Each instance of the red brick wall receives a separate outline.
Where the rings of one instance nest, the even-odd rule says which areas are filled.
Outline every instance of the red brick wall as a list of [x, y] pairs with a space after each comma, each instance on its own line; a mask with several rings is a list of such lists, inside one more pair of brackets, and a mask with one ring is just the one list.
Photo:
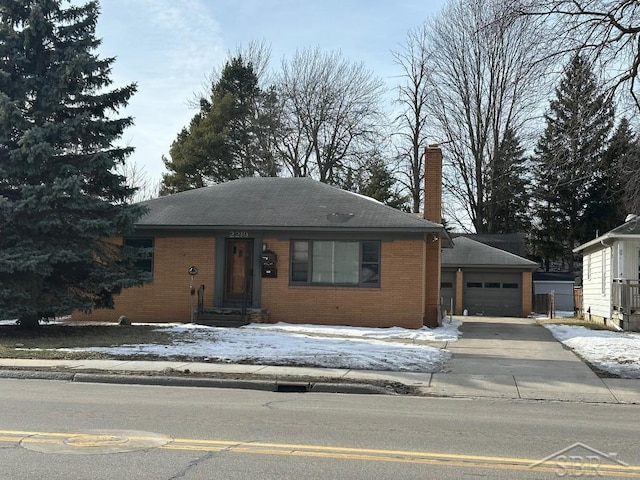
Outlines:
[[459, 267], [456, 273], [456, 290], [455, 311], [454, 309], [455, 315], [462, 315], [463, 311], [464, 297], [464, 273]]
[[441, 259], [441, 242], [439, 237], [437, 241], [432, 241], [432, 235], [427, 235], [425, 262], [425, 304], [424, 325], [431, 327], [437, 327], [439, 323], [440, 311]]
[[187, 274], [189, 267], [193, 265], [197, 267], [199, 272], [194, 278], [194, 286], [196, 291], [200, 284], [205, 284], [205, 306], [213, 306], [215, 271], [215, 239], [211, 237], [156, 237], [154, 241], [154, 269], [153, 282], [140, 287], [128, 288], [115, 298], [115, 310], [100, 309], [87, 315], [77, 312], [73, 314], [73, 319], [95, 321], [116, 321], [120, 315], [127, 315], [132, 322], [189, 322], [191, 315], [191, 300], [196, 307], [197, 295], [190, 296], [191, 277]]
[[425, 150], [425, 183], [424, 218], [438, 224], [442, 223], [442, 150], [436, 145], [429, 145]]
[[532, 304], [533, 300], [532, 271], [524, 271], [522, 274], [522, 316], [525, 317], [529, 316], [533, 310], [533, 306]]
[[[271, 322], [307, 323], [385, 327], [398, 326], [409, 328], [420, 328], [426, 320], [431, 325], [437, 325], [437, 307], [439, 301], [440, 270], [439, 266], [440, 242], [427, 242], [425, 258], [425, 240], [407, 240], [385, 241], [381, 242], [381, 288], [289, 286], [289, 241], [266, 238], [262, 240], [278, 257], [278, 278], [262, 278], [262, 308], [269, 310]], [[152, 283], [123, 291], [115, 300], [116, 310], [97, 310], [90, 314], [74, 313], [73, 318], [79, 320], [116, 321], [120, 315], [126, 315], [134, 322], [190, 322], [190, 277], [186, 271], [193, 264], [200, 270], [194, 281], [194, 287], [205, 284], [205, 307], [213, 306], [215, 271], [215, 239], [210, 237], [158, 237], [154, 244], [154, 279]], [[197, 299], [193, 296], [194, 306]]]
[[[439, 325], [440, 309], [441, 255], [441, 240], [431, 241], [437, 237], [427, 234], [425, 262], [425, 287], [424, 324], [430, 327], [435, 327]], [[442, 223], [442, 151], [437, 145], [429, 145], [425, 150], [425, 181], [424, 218], [438, 224]]]
[[[362, 288], [295, 286], [289, 286], [289, 250], [290, 242], [267, 238], [263, 240], [278, 257], [278, 277], [274, 279], [262, 278], [262, 307], [270, 310], [270, 321], [277, 322], [368, 326], [380, 327], [399, 326], [409, 328], [419, 328], [423, 325], [424, 305], [423, 273], [424, 265], [424, 240], [400, 240], [381, 243], [381, 288]], [[439, 267], [435, 272], [439, 276]]]

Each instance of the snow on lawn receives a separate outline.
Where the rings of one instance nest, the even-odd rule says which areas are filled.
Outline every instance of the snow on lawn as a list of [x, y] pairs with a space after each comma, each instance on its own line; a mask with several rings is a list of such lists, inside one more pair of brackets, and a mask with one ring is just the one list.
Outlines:
[[555, 338], [573, 350], [583, 358], [596, 367], [606, 372], [625, 378], [640, 378], [640, 334], [627, 332], [617, 332], [606, 330], [592, 330], [581, 326], [559, 325], [544, 324], [549, 329]]
[[244, 328], [305, 334], [317, 334], [329, 336], [355, 337], [385, 339], [409, 339], [419, 341], [450, 342], [456, 341], [459, 336], [458, 328], [463, 323], [459, 320], [452, 320], [450, 323], [445, 320], [441, 327], [432, 329], [427, 327], [417, 329], [407, 329], [398, 327], [384, 328], [377, 328], [299, 324], [278, 323], [274, 324], [251, 324]]
[[[437, 372], [442, 370], [451, 357], [451, 353], [444, 349], [412, 342], [419, 341], [454, 341], [458, 335], [457, 327], [460, 323], [455, 321], [440, 328], [412, 330], [397, 328], [385, 329], [278, 324], [272, 325], [252, 324], [242, 328], [222, 328], [208, 327], [191, 324], [173, 324], [157, 329], [173, 334], [175, 341], [169, 345], [146, 344], [83, 348], [82, 351], [92, 351], [121, 356], [153, 355], [165, 358], [178, 357], [217, 362], [266, 364], [353, 369], [423, 372]], [[407, 339], [403, 343], [396, 339]]]

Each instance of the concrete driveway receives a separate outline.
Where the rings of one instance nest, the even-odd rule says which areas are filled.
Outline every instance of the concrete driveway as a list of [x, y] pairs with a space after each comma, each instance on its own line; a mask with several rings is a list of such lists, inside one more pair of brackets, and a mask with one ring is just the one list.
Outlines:
[[[429, 387], [423, 390], [434, 395], [518, 398], [523, 399], [593, 402], [614, 402], [625, 401], [625, 391], [616, 392], [616, 379], [601, 379], [580, 359], [570, 350], [554, 339], [548, 330], [529, 318], [465, 317], [460, 339], [447, 345], [453, 356], [447, 372], [433, 374]], [[632, 397], [637, 398], [637, 386], [633, 387]], [[619, 386], [630, 385], [627, 380]]]

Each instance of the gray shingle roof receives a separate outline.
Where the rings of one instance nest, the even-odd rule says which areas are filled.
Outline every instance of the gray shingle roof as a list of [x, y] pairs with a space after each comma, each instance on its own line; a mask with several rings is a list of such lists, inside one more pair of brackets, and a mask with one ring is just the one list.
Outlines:
[[627, 235], [640, 235], [640, 218], [635, 218], [611, 230], [609, 233], [613, 235], [618, 235], [622, 236]]
[[516, 255], [464, 237], [455, 237], [453, 249], [443, 250], [442, 255], [442, 267], [468, 267], [472, 266], [479, 267], [514, 268], [519, 268], [533, 270], [539, 267], [537, 263]]
[[371, 230], [417, 232], [431, 232], [447, 235], [441, 225], [404, 213], [366, 197], [306, 178], [245, 178], [229, 182], [179, 193], [142, 202], [149, 210], [137, 223], [138, 228], [181, 228], [188, 229], [233, 227], [251, 229], [286, 230], [311, 230], [336, 231]]
[[452, 234], [454, 238], [458, 236], [463, 236], [479, 242], [519, 256], [525, 256], [525, 235], [521, 233], [510, 233], [508, 234]]
[[602, 235], [594, 239], [579, 246], [572, 251], [579, 252], [595, 245], [601, 245], [609, 239], [623, 239], [627, 237], [632, 238], [630, 237], [640, 238], [640, 217], [632, 219]]

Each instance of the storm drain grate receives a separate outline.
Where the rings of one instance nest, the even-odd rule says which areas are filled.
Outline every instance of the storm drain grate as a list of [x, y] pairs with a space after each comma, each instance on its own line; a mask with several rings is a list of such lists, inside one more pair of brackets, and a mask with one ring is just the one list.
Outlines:
[[310, 391], [312, 385], [308, 383], [276, 383], [276, 392], [292, 392], [297, 393]]

